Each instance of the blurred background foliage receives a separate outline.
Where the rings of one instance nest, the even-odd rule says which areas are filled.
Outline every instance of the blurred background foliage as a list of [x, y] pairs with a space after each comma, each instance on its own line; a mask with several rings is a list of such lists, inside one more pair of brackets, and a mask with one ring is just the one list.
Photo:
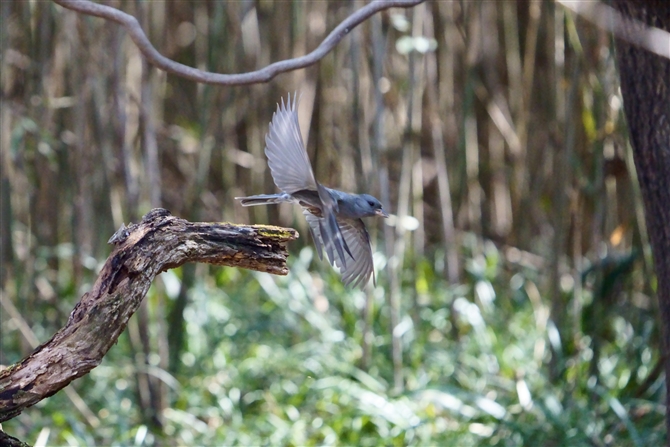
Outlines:
[[[191, 220], [278, 224], [297, 228], [303, 236], [291, 245], [290, 274], [285, 278], [195, 264], [161, 274], [118, 343], [92, 373], [3, 426], [8, 433], [37, 445], [660, 445], [663, 441], [663, 388], [654, 279], [641, 202], [625, 128], [611, 37], [550, 2], [428, 2], [413, 9], [385, 11], [358, 27], [316, 66], [281, 75], [268, 84], [236, 87], [200, 85], [151, 69], [119, 26], [97, 18], [83, 17], [44, 1], [1, 1], [2, 81], [1, 131], [2, 157], [2, 318], [0, 364], [13, 364], [64, 325], [73, 306], [90, 287], [111, 249], [105, 242], [122, 222], [136, 221], [155, 205]], [[309, 52], [363, 1], [107, 1], [138, 18], [155, 46], [167, 56], [190, 66], [225, 73], [245, 72]], [[300, 120], [317, 178], [328, 186], [378, 195], [394, 215], [387, 222], [371, 221], [379, 285], [362, 291], [343, 288], [336, 273], [315, 257], [303, 218], [295, 207], [241, 209], [233, 197], [275, 191], [263, 153], [265, 131], [280, 97], [297, 90], [302, 94]]]

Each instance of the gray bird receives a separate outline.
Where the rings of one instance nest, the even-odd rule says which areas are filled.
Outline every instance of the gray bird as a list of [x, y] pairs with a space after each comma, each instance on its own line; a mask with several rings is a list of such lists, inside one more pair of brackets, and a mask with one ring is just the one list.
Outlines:
[[331, 265], [339, 267], [345, 285], [353, 284], [354, 287], [367, 284], [371, 275], [375, 282], [372, 254], [369, 235], [361, 218], [373, 216], [388, 217], [379, 200], [369, 194], [351, 194], [325, 187], [316, 181], [302, 140], [297, 113], [298, 100], [296, 94], [291, 102], [290, 94], [285, 106], [283, 99], [273, 116], [266, 139], [265, 152], [274, 182], [282, 192], [277, 194], [266, 194], [247, 197], [235, 197], [244, 206], [251, 206], [284, 203], [297, 203], [302, 207], [320, 258], [324, 247]]

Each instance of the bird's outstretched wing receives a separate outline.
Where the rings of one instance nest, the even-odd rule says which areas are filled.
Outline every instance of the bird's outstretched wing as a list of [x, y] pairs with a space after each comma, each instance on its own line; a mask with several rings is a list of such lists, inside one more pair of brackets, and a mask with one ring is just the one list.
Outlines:
[[281, 191], [291, 193], [304, 189], [317, 190], [317, 186], [307, 153], [302, 138], [298, 122], [297, 107], [299, 101], [295, 93], [292, 103], [290, 94], [285, 105], [283, 97], [273, 116], [266, 139], [266, 145], [265, 152], [274, 182]]
[[339, 212], [338, 202], [328, 189], [321, 184], [317, 184], [319, 199], [321, 203], [321, 214], [317, 217], [321, 217], [319, 224], [321, 232], [321, 238], [325, 246], [330, 260], [335, 258], [332, 256], [333, 250], [337, 251], [342, 264], [341, 267], [346, 268], [348, 259], [344, 251], [355, 260], [356, 258], [349, 248], [348, 243], [339, 226], [339, 219], [336, 217]]
[[[347, 259], [347, 263], [343, 263], [340, 254], [336, 251], [326, 249], [329, 262], [340, 269], [343, 283], [354, 287], [363, 286], [368, 282], [371, 276], [376, 283], [369, 235], [362, 220], [358, 219], [338, 218], [337, 222], [345, 241], [351, 252], [352, 258]], [[323, 219], [311, 214], [308, 209], [303, 212], [310, 227], [310, 231], [314, 240], [319, 257], [322, 258], [322, 249], [324, 242], [321, 233], [321, 228], [324, 224]]]

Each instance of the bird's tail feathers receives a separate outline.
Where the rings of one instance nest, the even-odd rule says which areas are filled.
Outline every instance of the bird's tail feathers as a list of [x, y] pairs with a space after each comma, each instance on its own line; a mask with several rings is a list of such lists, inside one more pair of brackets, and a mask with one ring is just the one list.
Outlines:
[[241, 205], [246, 207], [251, 206], [265, 205], [282, 203], [291, 201], [290, 197], [286, 194], [260, 194], [262, 195], [257, 195], [245, 197], [235, 197], [236, 200], [239, 200]]

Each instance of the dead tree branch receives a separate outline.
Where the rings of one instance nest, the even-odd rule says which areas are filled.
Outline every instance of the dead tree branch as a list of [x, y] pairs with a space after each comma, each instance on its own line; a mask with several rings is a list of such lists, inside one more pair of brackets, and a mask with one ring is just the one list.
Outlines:
[[80, 13], [103, 18], [117, 23], [123, 26], [140, 51], [149, 62], [158, 68], [172, 74], [201, 83], [221, 85], [243, 85], [267, 82], [282, 73], [313, 65], [327, 54], [355, 27], [376, 13], [393, 7], [406, 8], [416, 6], [426, 0], [375, 0], [364, 6], [342, 21], [323, 41], [317, 48], [307, 55], [274, 63], [256, 71], [239, 74], [221, 74], [204, 71], [178, 63], [160, 54], [151, 43], [140, 26], [136, 18], [115, 8], [85, 0], [52, 0], [63, 7]]
[[29, 445], [5, 433], [0, 429], [0, 445], [7, 447], [30, 447]]
[[13, 418], [29, 407], [67, 386], [71, 381], [86, 374], [97, 366], [125, 328], [129, 319], [138, 308], [155, 276], [162, 272], [189, 262], [201, 262], [249, 269], [281, 275], [287, 275], [285, 243], [298, 237], [296, 230], [267, 226], [252, 226], [229, 224], [192, 223], [175, 217], [163, 209], [154, 209], [137, 224], [121, 228], [109, 241], [117, 245], [103, 267], [91, 291], [85, 294], [72, 311], [66, 325], [49, 340], [20, 362], [0, 372], [0, 422]]

